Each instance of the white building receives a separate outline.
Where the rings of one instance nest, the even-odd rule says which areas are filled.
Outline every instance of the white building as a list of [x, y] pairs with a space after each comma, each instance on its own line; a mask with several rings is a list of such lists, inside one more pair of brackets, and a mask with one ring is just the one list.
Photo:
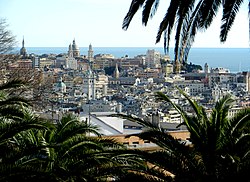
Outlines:
[[148, 50], [146, 54], [146, 64], [148, 68], [161, 68], [160, 57], [161, 57], [160, 52], [156, 51], [154, 49], [152, 50]]
[[187, 80], [179, 82], [174, 82], [174, 85], [184, 90], [188, 90], [191, 97], [192, 96], [196, 96], [204, 92], [205, 90], [205, 88], [204, 83], [198, 80]]
[[75, 38], [73, 41], [73, 42], [72, 46], [70, 43], [68, 53], [69, 57], [72, 57], [77, 58], [75, 57], [80, 57], [80, 49], [78, 47], [75, 42]]
[[85, 113], [81, 113], [80, 116], [80, 120], [82, 121], [86, 121], [94, 125], [99, 126], [97, 127], [101, 130], [99, 131], [102, 135], [107, 136], [115, 135], [119, 135], [123, 134], [124, 119], [116, 117], [112, 117], [109, 115], [114, 114], [116, 113], [114, 112], [94, 112], [92, 113], [87, 114]]
[[83, 77], [83, 93], [87, 94], [87, 99], [90, 100], [95, 100], [96, 98], [96, 86], [95, 88], [96, 80], [96, 76], [92, 71], [90, 67], [89, 66], [89, 70], [87, 72], [86, 77]]

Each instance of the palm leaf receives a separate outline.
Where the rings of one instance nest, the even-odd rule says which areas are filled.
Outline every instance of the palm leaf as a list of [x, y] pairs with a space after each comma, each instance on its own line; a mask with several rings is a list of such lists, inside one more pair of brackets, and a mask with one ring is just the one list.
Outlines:
[[221, 30], [220, 36], [220, 40], [221, 42], [225, 42], [227, 38], [228, 33], [230, 30], [234, 22], [236, 15], [238, 12], [240, 7], [243, 2], [243, 0], [226, 0], [224, 1], [223, 2], [223, 12]]
[[128, 27], [131, 21], [135, 14], [142, 5], [144, 4], [145, 0], [133, 0], [131, 3], [129, 10], [123, 21], [122, 28], [126, 30], [127, 30]]
[[147, 0], [145, 3], [142, 13], [142, 21], [146, 27], [149, 17], [152, 17], [155, 13], [156, 9], [157, 10], [159, 2], [159, 0]]

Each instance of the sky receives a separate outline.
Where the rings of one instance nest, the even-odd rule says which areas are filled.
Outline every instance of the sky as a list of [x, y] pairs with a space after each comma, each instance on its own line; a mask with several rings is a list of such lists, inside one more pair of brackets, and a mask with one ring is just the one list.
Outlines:
[[[80, 47], [88, 47], [89, 43], [94, 47], [163, 47], [163, 40], [155, 45], [156, 36], [159, 26], [167, 10], [169, 1], [165, 0], [161, 0], [157, 11], [155, 15], [148, 23], [146, 27], [142, 25], [141, 18], [141, 10], [139, 10], [133, 19], [127, 31], [122, 29], [122, 25], [123, 19], [129, 9], [132, 0], [0, 0], [0, 18], [5, 18], [9, 26], [9, 30], [15, 35], [20, 48], [23, 36], [25, 40], [25, 47], [67, 47], [75, 38], [76, 44]], [[217, 47], [221, 48], [228, 47], [246, 48], [249, 47], [248, 20], [248, 0], [243, 0], [245, 1], [236, 17], [235, 22], [228, 36], [228, 40], [223, 44], [219, 42], [220, 20], [221, 16], [218, 16], [209, 29], [205, 32], [198, 34], [192, 47]], [[170, 47], [174, 47], [174, 36], [170, 43]]]

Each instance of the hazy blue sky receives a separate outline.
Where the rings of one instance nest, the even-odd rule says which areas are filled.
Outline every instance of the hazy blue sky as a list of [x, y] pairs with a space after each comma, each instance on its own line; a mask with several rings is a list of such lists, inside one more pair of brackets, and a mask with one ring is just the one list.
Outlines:
[[[17, 38], [17, 40], [21, 46], [22, 37], [25, 36], [25, 47], [67, 47], [75, 37], [77, 45], [81, 47], [87, 47], [90, 43], [95, 47], [163, 47], [163, 42], [155, 44], [155, 39], [158, 27], [168, 7], [168, 0], [161, 0], [159, 8], [156, 14], [146, 27], [142, 26], [141, 19], [141, 10], [137, 13], [127, 31], [122, 30], [122, 21], [130, 6], [131, 0], [0, 0], [0, 18], [6, 18], [9, 28]], [[225, 44], [219, 43], [219, 38], [220, 16], [205, 33], [200, 33], [195, 40], [193, 47], [249, 47], [248, 38], [248, 20], [247, 7], [248, 1], [245, 0], [245, 4], [243, 4], [237, 17], [233, 27]], [[171, 46], [174, 45], [172, 41]]]

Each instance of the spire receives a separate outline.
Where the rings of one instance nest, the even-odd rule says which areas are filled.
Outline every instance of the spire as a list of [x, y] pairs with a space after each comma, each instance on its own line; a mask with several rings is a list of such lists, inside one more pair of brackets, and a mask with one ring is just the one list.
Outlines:
[[88, 55], [88, 60], [91, 62], [93, 62], [93, 51], [91, 43], [89, 46]]
[[114, 76], [115, 78], [119, 78], [119, 73], [118, 64], [116, 63], [115, 71], [114, 72]]
[[22, 55], [22, 58], [26, 58], [27, 56], [26, 48], [24, 46], [24, 35], [23, 37], [22, 44], [22, 48], [20, 50], [20, 55]]
[[24, 48], [24, 37], [23, 35], [22, 47]]

